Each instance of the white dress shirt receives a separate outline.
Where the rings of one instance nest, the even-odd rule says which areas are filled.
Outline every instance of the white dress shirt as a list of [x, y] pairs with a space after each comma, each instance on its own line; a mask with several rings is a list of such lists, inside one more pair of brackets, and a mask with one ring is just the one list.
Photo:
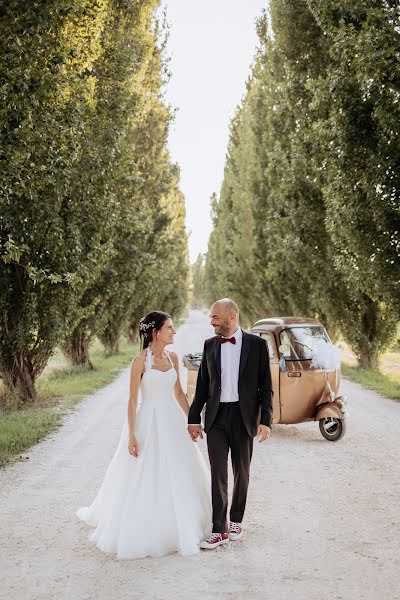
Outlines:
[[[220, 402], [239, 402], [238, 384], [240, 360], [243, 332], [239, 327], [231, 337], [235, 337], [236, 341], [236, 345], [229, 342], [221, 344], [221, 391]], [[201, 425], [198, 423], [196, 424], [189, 424], [193, 426]]]
[[229, 342], [221, 344], [221, 390], [220, 403], [239, 402], [238, 384], [240, 359], [243, 333], [239, 327], [231, 337], [236, 338], [236, 345]]

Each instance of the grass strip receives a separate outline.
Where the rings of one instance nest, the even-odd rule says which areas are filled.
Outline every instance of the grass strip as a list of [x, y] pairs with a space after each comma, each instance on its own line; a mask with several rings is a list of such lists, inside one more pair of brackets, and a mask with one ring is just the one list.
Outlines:
[[93, 346], [90, 355], [95, 368], [91, 370], [67, 366], [55, 369], [45, 377], [39, 380], [38, 387], [39, 396], [46, 398], [55, 398], [62, 399], [65, 406], [69, 408], [73, 406], [83, 398], [112, 382], [121, 370], [129, 365], [133, 357], [139, 351], [139, 346], [130, 344], [124, 341], [120, 344], [119, 353], [108, 357], [104, 355], [104, 351], [97, 340]]
[[358, 383], [369, 389], [373, 390], [388, 398], [395, 400], [400, 401], [400, 378], [393, 378], [378, 371], [351, 366], [343, 362], [341, 367], [343, 376], [354, 382]]
[[5, 466], [20, 455], [25, 452], [32, 446], [40, 441], [62, 424], [63, 418], [67, 411], [86, 396], [112, 382], [117, 376], [121, 369], [128, 366], [132, 358], [138, 351], [138, 346], [122, 342], [118, 355], [106, 357], [100, 343], [96, 341], [92, 347], [91, 358], [95, 368], [90, 371], [66, 365], [56, 369], [39, 378], [37, 386], [38, 398], [34, 403], [25, 406], [19, 410], [0, 410], [0, 468]]
[[4, 467], [13, 458], [22, 453], [41, 440], [60, 425], [63, 417], [62, 413], [54, 408], [38, 408], [21, 411], [17, 411], [0, 415], [0, 467]]

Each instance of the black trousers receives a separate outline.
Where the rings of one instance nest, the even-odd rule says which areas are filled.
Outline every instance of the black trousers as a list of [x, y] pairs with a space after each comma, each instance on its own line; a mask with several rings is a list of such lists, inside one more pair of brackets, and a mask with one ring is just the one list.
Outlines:
[[234, 481], [233, 492], [230, 513], [230, 521], [241, 523], [243, 518], [246, 502], [249, 480], [250, 465], [253, 448], [253, 439], [246, 431], [240, 412], [239, 402], [220, 404], [217, 415], [213, 424], [207, 435], [208, 451], [211, 469], [212, 486], [213, 532], [221, 533], [227, 531], [228, 483], [228, 454], [230, 449]]

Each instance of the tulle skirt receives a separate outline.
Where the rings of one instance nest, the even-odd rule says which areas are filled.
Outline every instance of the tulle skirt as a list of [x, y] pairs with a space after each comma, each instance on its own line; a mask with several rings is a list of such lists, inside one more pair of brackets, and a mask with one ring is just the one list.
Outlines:
[[109, 465], [98, 493], [92, 504], [77, 511], [77, 516], [95, 529], [89, 538], [104, 552], [116, 553], [118, 558], [125, 559], [131, 558], [158, 557], [175, 552], [185, 556], [199, 552], [199, 542], [212, 531], [212, 520], [210, 475], [208, 467], [196, 443], [192, 442], [187, 431], [183, 413], [174, 400], [164, 398], [164, 402], [146, 402], [138, 411], [136, 423], [136, 435], [139, 446], [139, 458], [132, 457], [128, 451], [128, 427], [125, 419], [117, 450]]

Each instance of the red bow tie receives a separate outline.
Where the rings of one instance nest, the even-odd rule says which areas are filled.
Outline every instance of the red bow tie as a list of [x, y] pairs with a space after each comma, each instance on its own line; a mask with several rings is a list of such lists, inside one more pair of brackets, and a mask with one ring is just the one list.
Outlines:
[[223, 337], [219, 337], [219, 343], [223, 344], [227, 342], [229, 342], [233, 344], [236, 344], [236, 338], [234, 337], [227, 338]]

